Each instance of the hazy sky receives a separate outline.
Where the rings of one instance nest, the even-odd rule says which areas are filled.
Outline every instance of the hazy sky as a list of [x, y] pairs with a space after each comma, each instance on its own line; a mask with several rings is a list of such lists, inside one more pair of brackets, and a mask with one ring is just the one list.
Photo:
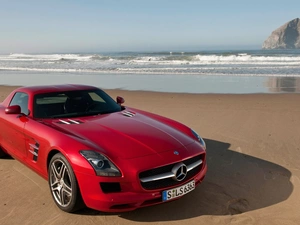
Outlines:
[[258, 49], [274, 29], [295, 18], [300, 17], [300, 0], [294, 0], [279, 1], [275, 0], [222, 0], [218, 1], [210, 0], [203, 1], [199, 0], [123, 0], [53, 0], [49, 1], [43, 0], [0, 0], [0, 53], [31, 53], [54, 52], [95, 52], [118, 51], [157, 51], [161, 50], [172, 51], [178, 50], [193, 51], [205, 49]]

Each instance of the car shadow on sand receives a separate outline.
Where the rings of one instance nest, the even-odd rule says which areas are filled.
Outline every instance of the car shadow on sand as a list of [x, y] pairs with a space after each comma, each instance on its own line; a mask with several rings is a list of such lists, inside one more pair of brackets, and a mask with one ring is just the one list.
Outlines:
[[[291, 194], [293, 190], [293, 186], [290, 180], [291, 172], [285, 168], [277, 164], [238, 152], [230, 150], [230, 144], [214, 140], [206, 139], [208, 171], [206, 177], [202, 183], [192, 192], [175, 201], [154, 206], [143, 208], [130, 212], [117, 214], [121, 217], [128, 220], [144, 222], [165, 221], [181, 220], [196, 217], [203, 215], [232, 215], [267, 207], [281, 202], [287, 199]], [[84, 210], [79, 214], [99, 215], [104, 214], [91, 210]]]
[[5, 154], [1, 155], [0, 154], [0, 159], [3, 160], [14, 160], [14, 158], [9, 155]]

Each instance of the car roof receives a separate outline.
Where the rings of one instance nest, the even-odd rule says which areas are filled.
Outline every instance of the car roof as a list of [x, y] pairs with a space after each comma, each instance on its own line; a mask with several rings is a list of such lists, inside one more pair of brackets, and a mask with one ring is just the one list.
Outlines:
[[49, 85], [33, 86], [29, 86], [21, 87], [16, 90], [18, 92], [24, 92], [34, 94], [38, 94], [54, 92], [73, 91], [79, 90], [83, 90], [98, 89], [97, 87], [87, 85], [73, 84], [62, 84], [58, 85]]

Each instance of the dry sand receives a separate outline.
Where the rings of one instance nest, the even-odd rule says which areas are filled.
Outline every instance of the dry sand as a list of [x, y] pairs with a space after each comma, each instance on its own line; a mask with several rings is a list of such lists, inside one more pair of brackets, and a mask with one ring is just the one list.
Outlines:
[[[207, 144], [208, 164], [208, 172], [204, 181], [196, 190], [176, 201], [121, 214], [108, 214], [86, 209], [74, 214], [63, 213], [55, 205], [49, 192], [47, 182], [17, 161], [12, 159], [0, 159], [0, 224], [146, 224], [219, 224], [256, 224], [260, 225], [273, 224], [282, 224], [293, 225], [300, 224], [300, 165], [300, 94], [255, 94], [251, 95], [183, 94], [123, 91], [119, 90], [107, 90], [111, 96], [122, 95], [126, 100], [125, 105], [131, 106], [166, 116], [179, 121], [195, 129], [205, 138]], [[14, 87], [2, 87], [0, 89], [0, 102]]]

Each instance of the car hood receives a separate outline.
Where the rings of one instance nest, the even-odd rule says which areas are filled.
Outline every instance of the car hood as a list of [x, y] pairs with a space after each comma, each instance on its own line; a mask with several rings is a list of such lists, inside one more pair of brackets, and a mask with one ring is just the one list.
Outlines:
[[194, 139], [170, 126], [142, 114], [131, 111], [123, 111], [101, 115], [77, 118], [53, 120], [52, 123], [52, 127], [56, 127], [61, 131], [74, 135], [87, 142], [89, 146], [94, 149], [98, 149], [110, 157], [117, 157], [129, 159], [172, 150], [185, 150], [184, 146], [194, 142]]

